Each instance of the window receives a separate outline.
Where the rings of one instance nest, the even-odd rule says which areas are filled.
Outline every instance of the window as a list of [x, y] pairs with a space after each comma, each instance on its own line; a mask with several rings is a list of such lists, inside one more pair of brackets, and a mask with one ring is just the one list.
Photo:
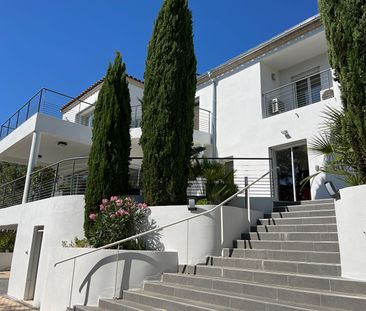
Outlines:
[[317, 67], [292, 77], [292, 81], [294, 81], [295, 85], [295, 96], [297, 107], [301, 107], [315, 103], [320, 101], [321, 79], [319, 71], [319, 67]]
[[87, 112], [83, 112], [79, 114], [77, 118], [78, 122], [79, 123], [86, 126], [92, 127], [93, 123], [94, 114], [94, 110], [90, 111], [89, 109]]

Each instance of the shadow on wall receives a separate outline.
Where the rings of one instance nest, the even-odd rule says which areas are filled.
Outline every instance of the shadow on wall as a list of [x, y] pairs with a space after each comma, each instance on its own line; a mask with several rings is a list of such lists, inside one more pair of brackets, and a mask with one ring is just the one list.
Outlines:
[[[85, 286], [85, 292], [84, 305], [88, 304], [90, 288], [94, 274], [96, 274], [100, 268], [104, 266], [109, 264], [116, 263], [116, 268], [119, 275], [123, 275], [119, 283], [115, 286], [120, 289], [118, 294], [116, 291], [117, 298], [122, 297], [122, 291], [130, 288], [131, 268], [132, 264], [136, 261], [145, 262], [158, 269], [159, 263], [155, 260], [148, 256], [138, 253], [131, 251], [109, 256], [102, 259], [94, 265], [81, 284], [79, 288], [79, 293], [81, 293]], [[120, 270], [122, 265], [122, 272], [118, 272], [118, 268]], [[157, 277], [161, 276], [159, 274]]]

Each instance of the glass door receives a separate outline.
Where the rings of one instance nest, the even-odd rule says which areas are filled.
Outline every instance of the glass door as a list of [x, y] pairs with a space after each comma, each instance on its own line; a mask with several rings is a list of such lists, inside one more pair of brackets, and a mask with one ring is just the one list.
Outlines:
[[307, 145], [299, 145], [301, 146], [296, 146], [274, 151], [277, 174], [277, 185], [278, 199], [281, 201], [291, 201], [310, 200], [311, 198], [310, 185], [309, 181], [304, 184], [302, 182], [309, 174]]

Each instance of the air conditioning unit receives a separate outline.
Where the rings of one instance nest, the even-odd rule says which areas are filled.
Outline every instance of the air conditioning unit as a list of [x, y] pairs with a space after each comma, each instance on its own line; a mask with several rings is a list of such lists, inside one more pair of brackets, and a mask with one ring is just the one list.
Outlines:
[[274, 114], [279, 112], [279, 102], [278, 98], [273, 98], [271, 102], [271, 113]]
[[333, 88], [328, 88], [330, 89], [325, 89], [320, 91], [320, 94], [321, 100], [326, 100], [330, 98], [333, 98], [334, 96], [334, 92]]

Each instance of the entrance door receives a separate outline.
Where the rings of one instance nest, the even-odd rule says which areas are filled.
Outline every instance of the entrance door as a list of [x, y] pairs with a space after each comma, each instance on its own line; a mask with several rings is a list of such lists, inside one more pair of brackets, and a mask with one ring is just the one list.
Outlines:
[[37, 279], [39, 261], [40, 255], [43, 236], [44, 226], [35, 227], [34, 231], [32, 244], [28, 269], [26, 284], [25, 295], [24, 300], [33, 300], [34, 296]]
[[274, 151], [277, 174], [277, 183], [278, 199], [281, 201], [292, 201], [309, 200], [311, 199], [310, 184], [308, 181], [303, 186], [302, 181], [309, 176], [307, 145], [299, 145], [301, 146], [296, 146]]

